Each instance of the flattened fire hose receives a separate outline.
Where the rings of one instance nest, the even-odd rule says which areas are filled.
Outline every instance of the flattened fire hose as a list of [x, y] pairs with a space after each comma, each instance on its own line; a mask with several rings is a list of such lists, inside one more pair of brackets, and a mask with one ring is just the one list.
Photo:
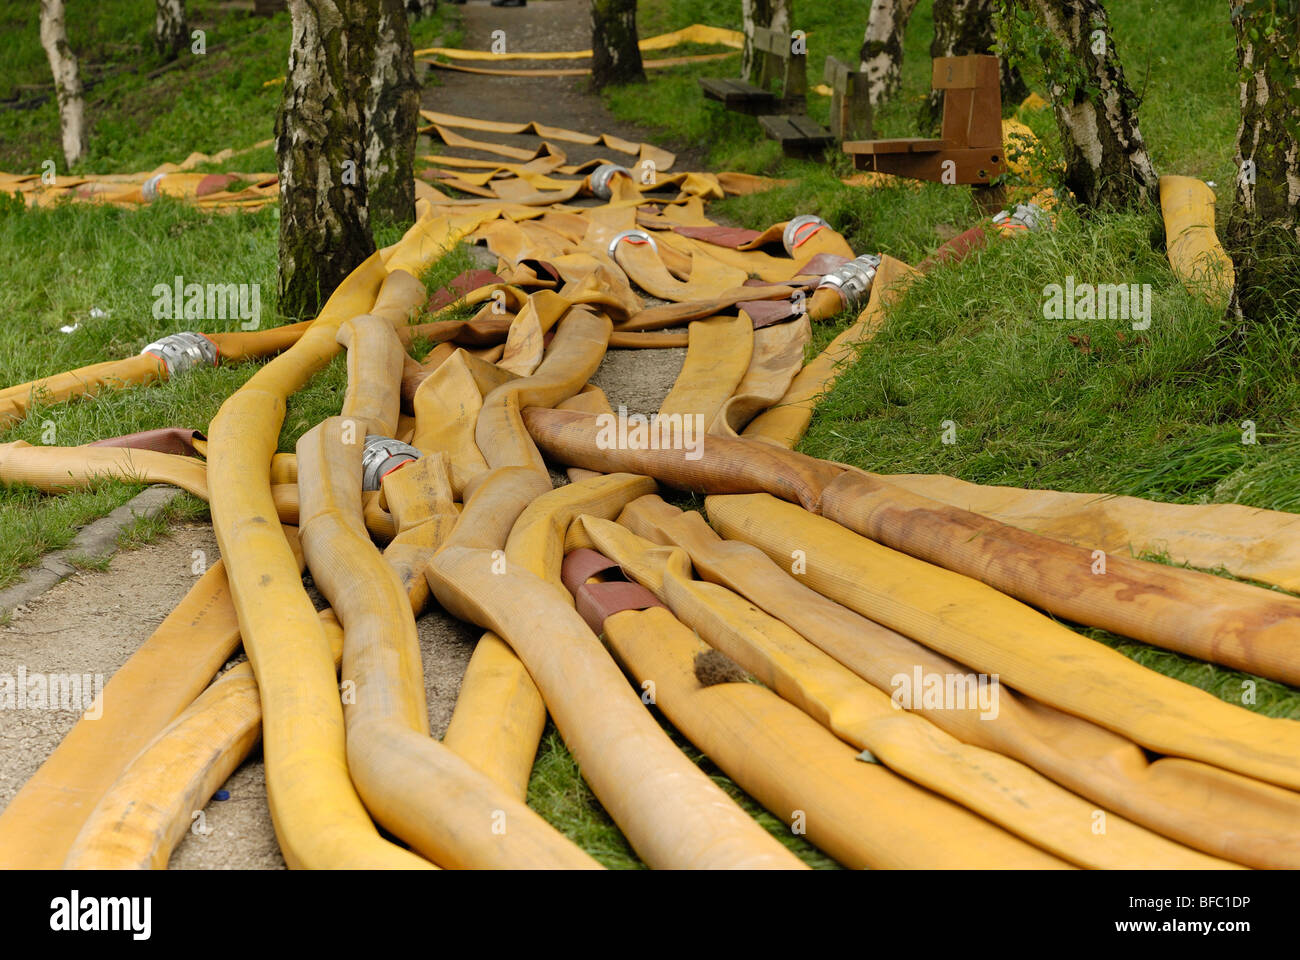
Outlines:
[[[102, 716], [80, 719], [0, 815], [0, 867], [11, 869], [53, 869], [59, 867], [78, 831], [103, 794], [142, 748], [196, 698], [239, 645], [239, 630], [230, 598], [224, 563], [217, 561], [196, 582], [187, 595], [106, 684], [99, 699]], [[298, 571], [301, 565], [291, 552], [292, 567]]]
[[676, 486], [708, 493], [768, 492], [804, 506], [895, 549], [981, 580], [1005, 593], [1075, 621], [1291, 683], [1300, 682], [1300, 667], [1291, 637], [1300, 624], [1300, 600], [1198, 572], [1122, 557], [1107, 558], [1103, 568], [1092, 551], [1008, 526], [997, 521], [923, 497], [863, 471], [740, 438], [711, 437], [692, 461], [684, 448], [625, 450], [602, 436], [595, 417], [574, 411], [527, 411], [525, 419], [544, 450], [567, 464], [591, 469], [640, 471]]
[[450, 613], [495, 632], [509, 643], [527, 667], [561, 733], [597, 796], [643, 859], [652, 866], [662, 868], [744, 867], [791, 869], [803, 864], [751, 819], [677, 749], [657, 725], [593, 633], [556, 586], [494, 554], [492, 544], [500, 541], [500, 531], [512, 523], [532, 498], [549, 489], [549, 482], [531, 468], [496, 469], [480, 484], [462, 514], [461, 525], [427, 569], [434, 595]]
[[[977, 704], [927, 703], [917, 696], [908, 704], [958, 739], [993, 750], [1023, 762], [1066, 787], [1157, 832], [1225, 859], [1260, 868], [1300, 868], [1300, 839], [1292, 827], [1300, 818], [1300, 795], [1201, 763], [1168, 757], [1150, 761], [1138, 746], [1115, 733], [1037, 702], [1022, 699], [1000, 680], [997, 715], [980, 711]], [[892, 695], [920, 669], [922, 678], [971, 676], [975, 672], [818, 594], [752, 544], [722, 540], [698, 513], [681, 511], [652, 495], [631, 503], [618, 520], [641, 537], [686, 549], [699, 576], [734, 590], [780, 620], [880, 690]]]

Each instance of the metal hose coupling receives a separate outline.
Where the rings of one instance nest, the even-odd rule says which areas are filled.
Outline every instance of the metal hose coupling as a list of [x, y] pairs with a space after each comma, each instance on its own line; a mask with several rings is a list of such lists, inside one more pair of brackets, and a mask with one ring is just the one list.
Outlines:
[[180, 332], [163, 337], [147, 345], [142, 349], [141, 354], [150, 354], [161, 360], [166, 367], [169, 378], [178, 376], [202, 365], [216, 366], [218, 362], [219, 352], [215, 343], [202, 334], [194, 332]]
[[829, 223], [819, 216], [815, 215], [800, 215], [789, 221], [784, 229], [782, 238], [784, 247], [788, 255], [794, 257], [796, 249], [822, 229], [830, 227]]
[[840, 295], [845, 308], [856, 306], [865, 300], [870, 292], [873, 281], [882, 258], [875, 254], [865, 254], [845, 263], [824, 277], [816, 289], [832, 288]]
[[362, 468], [363, 490], [368, 491], [379, 490], [384, 477], [395, 470], [421, 457], [421, 450], [398, 440], [380, 435], [366, 435], [362, 456]]
[[610, 182], [614, 175], [620, 173], [632, 177], [631, 171], [620, 165], [609, 163], [603, 163], [593, 170], [588, 179], [588, 186], [593, 195], [598, 198], [607, 200], [611, 198], [612, 194]]
[[992, 218], [992, 222], [1003, 232], [1012, 232], [1021, 230], [1034, 231], [1041, 229], [1046, 225], [1047, 216], [1046, 212], [1039, 204], [1032, 203], [1018, 204], [1011, 210], [1002, 210]]
[[151, 203], [158, 198], [158, 186], [166, 173], [159, 173], [153, 175], [147, 179], [141, 187], [142, 196], [145, 201]]
[[611, 259], [615, 259], [615, 251], [620, 243], [625, 242], [636, 244], [649, 244], [652, 250], [657, 251], [657, 243], [647, 231], [634, 229], [620, 232], [612, 238], [607, 248], [607, 253]]

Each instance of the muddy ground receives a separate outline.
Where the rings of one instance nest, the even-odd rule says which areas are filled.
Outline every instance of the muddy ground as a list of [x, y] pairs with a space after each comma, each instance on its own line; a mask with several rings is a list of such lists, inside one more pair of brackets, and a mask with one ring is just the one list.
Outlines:
[[[181, 599], [194, 582], [193, 551], [202, 549], [209, 561], [219, 555], [210, 526], [186, 524], [156, 543], [115, 557], [106, 571], [79, 573], [16, 612], [11, 623], [0, 629], [0, 673], [14, 674], [21, 664], [30, 673], [102, 674], [106, 681]], [[580, 78], [499, 78], [439, 71], [429, 78], [423, 100], [426, 109], [501, 121], [535, 121], [595, 133], [611, 133], [636, 141], [648, 139], [646, 132], [614, 120]], [[261, 753], [256, 751], [224, 784], [230, 799], [211, 802], [204, 813], [208, 835], [189, 834], [172, 856], [171, 868], [284, 868], [269, 818]], [[493, 30], [504, 30], [511, 50], [579, 50], [591, 44], [587, 0], [546, 0], [521, 8], [494, 8], [481, 1], [465, 5], [465, 46], [489, 48]], [[436, 737], [445, 732], [469, 655], [480, 632], [434, 609], [418, 620], [430, 719]], [[75, 722], [76, 714], [30, 710], [0, 712], [0, 809], [7, 804]], [[606, 391], [613, 406], [625, 404], [631, 412], [655, 411], [679, 372], [685, 350], [611, 351], [593, 380]], [[608, 150], [566, 143], [561, 145], [573, 163], [608, 154]], [[472, 138], [529, 145], [537, 139], [474, 132]], [[679, 167], [687, 168], [698, 158], [679, 153]], [[607, 159], [626, 163], [630, 158], [617, 153]]]

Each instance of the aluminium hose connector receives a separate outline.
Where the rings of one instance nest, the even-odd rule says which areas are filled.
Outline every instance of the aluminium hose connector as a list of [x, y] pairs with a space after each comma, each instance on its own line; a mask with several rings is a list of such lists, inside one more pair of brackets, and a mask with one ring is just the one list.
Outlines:
[[219, 352], [215, 343], [202, 334], [193, 332], [180, 332], [163, 337], [147, 345], [142, 349], [141, 354], [150, 354], [161, 360], [166, 367], [169, 377], [176, 377], [200, 365], [216, 366], [218, 362]]
[[1033, 203], [1018, 204], [1011, 210], [1004, 210], [995, 215], [992, 219], [993, 223], [1004, 231], [1025, 230], [1035, 231], [1043, 228], [1046, 217], [1046, 211], [1037, 204]]
[[846, 308], [855, 306], [865, 300], [869, 294], [877, 270], [881, 262], [881, 256], [874, 254], [865, 254], [845, 263], [832, 272], [826, 275], [818, 285], [817, 289], [832, 288], [839, 294]]
[[787, 254], [793, 257], [796, 249], [821, 229], [830, 227], [829, 223], [819, 216], [815, 215], [799, 215], [788, 222], [783, 232], [782, 241]]
[[385, 476], [408, 463], [420, 458], [421, 452], [417, 448], [392, 438], [376, 435], [366, 435], [362, 458], [362, 470], [363, 490], [368, 491], [378, 490]]
[[166, 173], [158, 173], [148, 178], [144, 183], [141, 188], [142, 195], [144, 200], [151, 203], [158, 198], [158, 186]]
[[612, 238], [607, 248], [607, 253], [611, 259], [615, 259], [615, 250], [621, 242], [628, 242], [638, 244], [648, 243], [653, 251], [658, 251], [657, 243], [647, 231], [634, 229], [622, 231]]
[[589, 187], [592, 193], [598, 198], [608, 200], [613, 195], [609, 184], [613, 176], [619, 172], [631, 177], [631, 172], [625, 167], [610, 163], [605, 163], [598, 166], [589, 176]]

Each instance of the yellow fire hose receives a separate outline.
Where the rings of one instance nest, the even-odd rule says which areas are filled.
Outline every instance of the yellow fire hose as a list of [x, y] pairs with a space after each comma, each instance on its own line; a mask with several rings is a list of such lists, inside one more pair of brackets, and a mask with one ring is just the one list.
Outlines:
[[[79, 829], [103, 794], [137, 754], [160, 731], [190, 705], [239, 646], [239, 629], [230, 600], [225, 565], [218, 560], [199, 578], [183, 600], [103, 687], [99, 700], [102, 716], [81, 718], [0, 814], [0, 867], [8, 869], [53, 869], [59, 867]], [[295, 571], [302, 569], [299, 561], [290, 556]]]
[[[345, 709], [348, 769], [359, 794], [378, 822], [436, 863], [457, 868], [595, 867], [595, 862], [514, 797], [429, 736], [422, 669], [414, 619], [398, 576], [381, 558], [360, 520], [362, 442], [345, 419], [337, 416], [311, 429], [298, 442], [298, 456], [303, 469], [303, 549], [315, 582], [332, 605], [344, 629], [343, 679], [355, 685], [355, 697]], [[396, 371], [389, 391], [396, 394]]]
[[1226, 304], [1235, 282], [1234, 268], [1215, 232], [1215, 196], [1210, 187], [1199, 179], [1180, 176], [1162, 176], [1159, 180], [1159, 198], [1165, 226], [1167, 255], [1173, 271], [1187, 287], [1213, 303]]
[[1055, 615], [1293, 685], [1300, 685], [1300, 657], [1296, 638], [1300, 635], [1300, 599], [1211, 575], [1120, 556], [1098, 556], [1094, 551], [1017, 529], [963, 509], [942, 504], [893, 485], [887, 480], [851, 470], [832, 481], [822, 492], [820, 514], [879, 543], [974, 578]]
[[645, 862], [659, 868], [741, 867], [790, 869], [803, 865], [756, 824], [674, 746], [650, 716], [592, 632], [553, 584], [503, 559], [493, 546], [505, 531], [532, 498], [549, 489], [549, 482], [533, 469], [516, 467], [494, 470], [472, 495], [455, 533], [427, 569], [427, 574], [436, 599], [452, 614], [491, 630], [507, 641], [527, 667], [561, 733], [596, 794]]
[[1212, 695], [1142, 667], [1116, 651], [1081, 636], [986, 585], [878, 545], [832, 522], [763, 493], [737, 497], [709, 497], [706, 503], [711, 521], [725, 537], [753, 543], [779, 562], [789, 561], [795, 551], [804, 551], [804, 582], [815, 590], [984, 674], [997, 674], [1020, 692], [1124, 735], [1154, 752], [1193, 759], [1292, 789], [1300, 788], [1300, 727], [1292, 721], [1261, 716], [1225, 702]]
[[[961, 741], [994, 750], [1030, 766], [1064, 786], [1155, 831], [1212, 854], [1250, 866], [1270, 868], [1300, 867], [1300, 841], [1292, 827], [1300, 813], [1300, 795], [1202, 764], [1175, 758], [1160, 758], [1151, 763], [1135, 744], [1109, 731], [1039, 703], [1022, 699], [999, 681], [998, 712], [992, 717], [970, 702], [951, 707], [914, 698], [909, 706]], [[877, 688], [892, 695], [920, 667], [924, 677], [968, 676], [974, 672], [814, 592], [756, 547], [736, 541], [723, 541], [697, 513], [681, 511], [650, 495], [633, 502], [618, 521], [646, 539], [686, 550], [699, 576], [732, 589], [781, 621]]]
[[902, 776], [972, 810], [1031, 843], [1077, 865], [1095, 868], [1223, 868], [1231, 865], [1190, 850], [1113, 815], [1108, 818], [1105, 835], [1092, 832], [1094, 806], [1015, 761], [989, 750], [965, 745], [918, 714], [899, 711], [889, 696], [871, 686], [783, 624], [719, 585], [693, 580], [687, 555], [679, 549], [658, 547], [614, 523], [584, 518], [584, 525], [599, 551], [619, 563], [628, 575], [652, 591], [680, 620], [786, 700], [803, 710], [842, 740], [876, 758]]
[[638, 683], [654, 682], [656, 704], [668, 719], [742, 787], [775, 815], [795, 826], [803, 814], [808, 839], [847, 867], [858, 868], [939, 869], [1062, 869], [1066, 864], [954, 804], [899, 777], [881, 765], [859, 762], [856, 752], [794, 706], [759, 685], [742, 682], [702, 684], [693, 668], [695, 658], [709, 649], [665, 608], [617, 611], [603, 622], [604, 635], [614, 654]]
[[342, 710], [325, 634], [287, 554], [284, 538], [267, 526], [276, 511], [267, 480], [287, 397], [340, 349], [334, 338], [342, 322], [360, 314], [403, 314], [426, 297], [423, 286], [412, 274], [478, 224], [476, 219], [432, 222], [427, 216], [411, 229], [384, 266], [377, 254], [356, 270], [336, 290], [316, 320], [295, 345], [260, 370], [224, 404], [211, 426], [209, 445], [213, 525], [231, 576], [231, 586], [247, 651], [257, 677], [263, 712], [263, 738], [270, 804], [280, 846], [290, 866], [422, 867], [425, 862], [382, 839], [369, 819], [347, 774]]

